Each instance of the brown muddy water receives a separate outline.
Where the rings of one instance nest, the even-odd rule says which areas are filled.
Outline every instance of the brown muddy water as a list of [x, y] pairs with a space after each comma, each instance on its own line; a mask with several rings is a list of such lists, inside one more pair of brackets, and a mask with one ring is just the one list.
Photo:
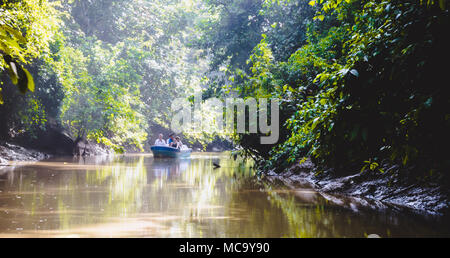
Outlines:
[[[357, 207], [347, 208], [309, 189], [292, 190], [262, 182], [256, 179], [250, 163], [231, 159], [229, 154], [198, 153], [186, 160], [158, 160], [149, 155], [134, 155], [82, 158], [59, 158], [18, 167], [13, 170], [0, 172], [0, 237], [258, 237], [290, 237], [365, 237], [371, 234], [376, 234], [382, 237], [422, 237], [450, 236], [448, 224], [435, 217], [429, 218], [405, 212], [375, 211]], [[214, 169], [213, 162], [221, 163], [221, 168]]]

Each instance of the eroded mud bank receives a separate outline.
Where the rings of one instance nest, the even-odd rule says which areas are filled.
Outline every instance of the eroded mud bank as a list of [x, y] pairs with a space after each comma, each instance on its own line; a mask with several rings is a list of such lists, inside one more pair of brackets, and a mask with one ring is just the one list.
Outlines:
[[0, 144], [0, 174], [11, 170], [16, 167], [18, 162], [35, 162], [49, 158], [50, 156], [49, 154], [42, 152], [25, 148], [14, 144], [6, 143], [2, 143], [4, 144]]
[[326, 172], [317, 174], [312, 161], [308, 161], [300, 165], [298, 164], [293, 166], [284, 173], [278, 174], [271, 171], [267, 172], [265, 178], [272, 183], [281, 183], [293, 189], [299, 188], [310, 187], [317, 191], [323, 196], [330, 201], [352, 209], [357, 209], [361, 207], [383, 210], [387, 209], [394, 210], [409, 210], [413, 212], [428, 215], [443, 215], [448, 213], [450, 207], [449, 198], [449, 191], [438, 184], [428, 183], [406, 179], [400, 176], [396, 167], [391, 167], [384, 173], [371, 171], [367, 171], [344, 177], [339, 177], [333, 176]]
[[92, 156], [101, 156], [108, 155], [112, 153], [112, 151], [101, 146], [97, 144], [85, 143], [77, 149], [79, 153], [74, 152], [73, 154], [69, 153], [67, 154], [55, 152], [51, 152], [49, 155], [49, 152], [36, 150], [20, 146], [15, 144], [5, 142], [0, 144], [0, 174], [13, 170], [18, 166], [22, 165], [29, 162], [35, 162], [47, 159], [53, 156], [69, 156], [73, 155]]

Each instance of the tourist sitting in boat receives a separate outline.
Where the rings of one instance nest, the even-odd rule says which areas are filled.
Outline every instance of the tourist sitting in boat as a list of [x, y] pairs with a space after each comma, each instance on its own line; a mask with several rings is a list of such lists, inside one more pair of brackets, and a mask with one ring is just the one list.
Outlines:
[[167, 145], [170, 147], [172, 147], [176, 148], [177, 144], [175, 137], [174, 139], [174, 134], [171, 134], [170, 133], [169, 138], [167, 141]]
[[173, 146], [178, 149], [182, 149], [183, 143], [182, 144], [181, 139], [178, 135], [176, 138], [176, 146]]
[[163, 134], [160, 134], [158, 139], [156, 140], [154, 145], [157, 146], [165, 146], [167, 145], [165, 140], [163, 138]]

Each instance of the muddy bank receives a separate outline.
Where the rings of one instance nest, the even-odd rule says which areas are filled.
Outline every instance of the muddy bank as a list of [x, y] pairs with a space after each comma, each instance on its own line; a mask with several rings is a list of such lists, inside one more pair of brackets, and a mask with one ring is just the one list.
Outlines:
[[23, 162], [35, 162], [47, 159], [53, 156], [102, 156], [112, 154], [111, 150], [97, 144], [86, 141], [83, 141], [73, 145], [71, 151], [61, 152], [59, 150], [49, 151], [46, 149], [42, 149], [42, 148], [38, 150], [27, 147], [25, 147], [15, 144], [5, 142], [0, 144], [0, 174], [13, 170], [19, 165], [19, 163], [23, 164]]
[[5, 173], [3, 172], [9, 171], [15, 168], [16, 166], [15, 162], [36, 162], [42, 160], [47, 159], [51, 157], [51, 155], [47, 153], [35, 150], [28, 149], [14, 144], [6, 143], [2, 143], [0, 146], [0, 174]]
[[400, 170], [394, 166], [389, 168], [383, 173], [372, 171], [366, 171], [349, 176], [343, 177], [336, 177], [327, 172], [316, 174], [314, 165], [310, 160], [302, 164], [298, 164], [293, 166], [284, 173], [278, 174], [271, 171], [265, 174], [265, 179], [273, 183], [281, 183], [293, 189], [304, 188], [312, 188], [317, 191], [325, 198], [334, 203], [353, 209], [358, 209], [362, 207], [380, 210], [409, 210], [413, 212], [428, 215], [448, 215], [450, 208], [449, 197], [450, 195], [448, 190], [437, 184], [421, 182], [416, 180], [406, 179], [400, 176]]

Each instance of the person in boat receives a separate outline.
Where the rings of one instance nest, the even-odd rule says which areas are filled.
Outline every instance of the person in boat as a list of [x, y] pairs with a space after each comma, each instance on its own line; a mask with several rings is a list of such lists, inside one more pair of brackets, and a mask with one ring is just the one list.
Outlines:
[[180, 149], [182, 148], [183, 144], [181, 141], [181, 139], [178, 135], [176, 138], [176, 146], [174, 146], [175, 148]]
[[176, 140], [174, 136], [174, 134], [170, 134], [169, 137], [169, 139], [167, 140], [167, 144], [169, 147], [173, 147], [176, 148]]
[[156, 140], [154, 145], [157, 146], [165, 146], [167, 145], [166, 142], [163, 138], [163, 134], [159, 134], [159, 138]]

